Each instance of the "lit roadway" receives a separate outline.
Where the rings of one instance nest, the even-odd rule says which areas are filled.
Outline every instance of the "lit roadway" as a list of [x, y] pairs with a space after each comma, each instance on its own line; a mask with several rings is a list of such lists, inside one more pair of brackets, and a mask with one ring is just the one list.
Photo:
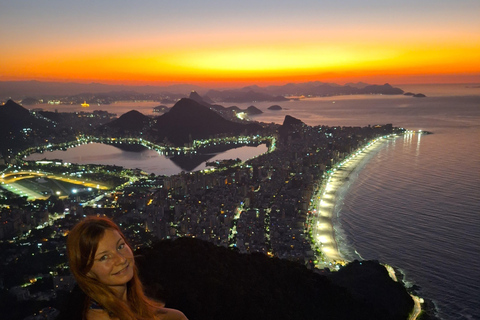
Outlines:
[[17, 154], [19, 159], [22, 159], [30, 154], [42, 151], [76, 147], [83, 144], [94, 143], [100, 143], [114, 145], [118, 144], [133, 145], [137, 144], [156, 151], [160, 154], [179, 153], [196, 153], [199, 148], [203, 147], [221, 145], [238, 145], [236, 144], [247, 145], [253, 143], [265, 143], [270, 142], [270, 152], [274, 150], [276, 145], [276, 141], [274, 137], [270, 136], [262, 136], [258, 135], [250, 136], [238, 136], [198, 140], [193, 140], [191, 147], [177, 147], [161, 145], [158, 145], [142, 138], [128, 138], [100, 137], [80, 135], [73, 141], [57, 144], [55, 145], [49, 144], [41, 146], [31, 147]]
[[10, 191], [19, 195], [23, 196], [27, 195], [28, 199], [44, 199], [49, 197], [27, 188], [15, 182], [25, 179], [40, 178], [46, 178], [54, 180], [58, 180], [69, 183], [74, 184], [80, 185], [86, 188], [93, 188], [102, 190], [106, 190], [111, 189], [98, 181], [88, 182], [84, 180], [80, 179], [69, 178], [59, 175], [37, 171], [20, 171], [18, 172], [13, 172], [5, 173], [0, 176], [0, 185], [6, 188]]

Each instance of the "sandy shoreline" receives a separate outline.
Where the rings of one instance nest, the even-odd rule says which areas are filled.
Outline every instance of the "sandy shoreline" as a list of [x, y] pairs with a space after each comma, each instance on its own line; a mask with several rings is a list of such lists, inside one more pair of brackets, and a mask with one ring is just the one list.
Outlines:
[[346, 262], [339, 252], [335, 237], [335, 233], [332, 218], [333, 216], [339, 190], [348, 180], [350, 175], [357, 166], [362, 163], [367, 156], [373, 152], [375, 152], [380, 148], [390, 139], [394, 139], [398, 135], [392, 135], [385, 138], [378, 138], [371, 141], [365, 146], [336, 165], [330, 173], [325, 177], [321, 187], [315, 198], [314, 209], [313, 211], [314, 215], [311, 226], [313, 239], [315, 246], [323, 255], [323, 261], [321, 258], [317, 259], [319, 268], [334, 267], [338, 264], [343, 264]]
[[[320, 190], [315, 197], [314, 213], [314, 217], [312, 221], [312, 234], [315, 247], [320, 251], [323, 258], [318, 256], [316, 267], [320, 269], [325, 268], [334, 269], [338, 270], [339, 265], [343, 265], [348, 262], [343, 258], [338, 249], [335, 237], [335, 232], [332, 220], [339, 190], [348, 181], [349, 177], [356, 167], [365, 161], [366, 157], [379, 149], [390, 139], [395, 139], [399, 135], [390, 135], [390, 136], [373, 140], [363, 148], [336, 165], [332, 171], [325, 177]], [[414, 302], [414, 307], [409, 317], [409, 320], [416, 320], [422, 310], [423, 299], [417, 296], [411, 295]], [[394, 269], [389, 266], [385, 266], [391, 278], [397, 282]]]

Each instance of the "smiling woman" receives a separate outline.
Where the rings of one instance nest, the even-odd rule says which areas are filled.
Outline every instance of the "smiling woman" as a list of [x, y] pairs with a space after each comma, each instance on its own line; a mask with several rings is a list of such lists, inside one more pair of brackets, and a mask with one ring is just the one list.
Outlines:
[[[137, 319], [173, 320], [186, 320], [185, 315], [177, 310], [165, 308], [162, 304], [145, 296], [142, 285], [138, 277], [132, 250], [128, 245], [124, 236], [117, 225], [108, 218], [91, 216], [78, 223], [69, 233], [67, 241], [67, 250], [71, 272], [77, 280], [78, 285], [86, 295], [81, 318], [89, 320], [102, 319], [128, 320]], [[64, 315], [64, 318], [75, 318], [79, 315]]]
[[124, 285], [133, 278], [133, 269], [135, 265], [132, 251], [118, 231], [111, 229], [106, 229], [96, 251], [93, 264], [87, 275], [112, 289], [117, 296], [123, 299], [126, 299], [126, 289]]

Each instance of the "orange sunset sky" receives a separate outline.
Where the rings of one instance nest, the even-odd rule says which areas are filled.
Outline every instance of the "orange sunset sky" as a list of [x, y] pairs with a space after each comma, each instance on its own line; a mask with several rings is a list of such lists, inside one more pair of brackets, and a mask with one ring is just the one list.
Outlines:
[[480, 1], [476, 0], [410, 0], [400, 1], [380, 0], [311, 1], [307, 0], [287, 1], [212, 1], [128, 1], [124, 0], [84, 1], [29, 1], [19, 0], [0, 2], [0, 39], [2, 46], [0, 57], [0, 81], [32, 80], [165, 85], [179, 83], [218, 86], [256, 84], [260, 85], [310, 81], [314, 80], [340, 83], [363, 81], [373, 83], [453, 83], [480, 82]]

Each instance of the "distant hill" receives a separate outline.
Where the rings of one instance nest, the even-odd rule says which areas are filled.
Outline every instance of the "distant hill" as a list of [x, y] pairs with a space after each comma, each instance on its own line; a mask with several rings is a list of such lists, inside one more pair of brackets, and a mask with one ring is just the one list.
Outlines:
[[141, 277], [153, 296], [166, 302], [166, 306], [182, 310], [189, 319], [202, 320], [219, 320], [272, 319], [279, 320], [306, 319], [405, 320], [413, 307], [413, 301], [401, 283], [393, 282], [385, 268], [376, 262], [369, 261], [355, 262], [335, 273], [318, 274], [297, 263], [268, 257], [260, 253], [244, 254], [200, 240], [189, 238], [180, 238], [174, 241], [167, 240], [156, 243], [150, 248], [145, 248], [136, 252], [141, 258], [137, 261]]
[[229, 107], [228, 107], [225, 109], [230, 110], [236, 112], [241, 111], [241, 109], [239, 107], [235, 106], [231, 106]]
[[413, 97], [420, 98], [425, 98], [426, 96], [427, 95], [420, 93], [416, 93], [418, 94], [414, 94]]
[[282, 110], [282, 107], [278, 105], [273, 105], [267, 108], [270, 110], [277, 111], [279, 110]]
[[156, 118], [153, 127], [153, 134], [160, 140], [166, 138], [171, 142], [177, 145], [182, 145], [194, 139], [202, 139], [218, 135], [230, 134], [237, 135], [245, 132], [252, 133], [262, 129], [259, 124], [242, 124], [230, 121], [225, 119], [216, 112], [203, 105], [191, 99], [183, 98], [174, 105], [169, 112]]
[[143, 131], [147, 131], [149, 130], [151, 118], [150, 118], [135, 110], [131, 110], [118, 118], [104, 125], [108, 129], [111, 134], [138, 134]]
[[260, 88], [264, 91], [260, 91], [266, 93], [278, 95], [301, 95], [306, 93], [304, 92], [309, 92], [315, 88], [326, 85], [330, 87], [339, 87], [340, 85], [333, 83], [326, 83], [319, 81], [310, 81], [312, 82], [300, 83], [290, 83], [283, 85], [276, 85], [268, 86], [264, 88]]
[[242, 103], [266, 101], [286, 101], [289, 100], [281, 96], [273, 96], [269, 94], [251, 90], [247, 91], [236, 89], [238, 90], [226, 90], [222, 91], [216, 90], [211, 90], [206, 93], [206, 96], [210, 99], [214, 101], [225, 102], [231, 102]]
[[0, 151], [10, 148], [17, 150], [46, 141], [41, 137], [49, 137], [53, 135], [55, 131], [55, 124], [44, 119], [40, 119], [30, 114], [29, 110], [26, 109], [12, 100], [8, 100], [5, 105], [0, 105], [0, 136], [2, 137], [0, 140]]
[[190, 99], [194, 100], [203, 105], [204, 105], [208, 106], [214, 103], [212, 100], [205, 96], [206, 97], [201, 97], [196, 91], [192, 91], [189, 96], [189, 100]]
[[0, 81], [0, 98], [5, 97], [14, 97], [23, 98], [27, 96], [62, 96], [75, 95], [85, 93], [104, 93], [116, 91], [131, 91], [141, 93], [156, 93], [163, 92], [180, 93], [185, 94], [192, 90], [205, 91], [207, 90], [199, 86], [187, 84], [183, 84], [167, 86], [144, 86], [122, 85], [112, 85], [97, 83], [54, 82], [33, 81]]
[[[235, 107], [231, 107], [225, 108], [224, 106], [216, 104], [207, 96], [202, 97], [195, 91], [191, 91], [189, 98], [210, 109], [213, 110], [227, 120], [238, 122], [238, 118], [236, 117], [236, 113], [242, 109]], [[263, 112], [257, 109], [259, 113]]]
[[345, 86], [348, 86], [361, 89], [364, 88], [370, 84], [362, 82], [358, 82], [356, 83], [346, 83]]
[[395, 88], [388, 84], [380, 85], [371, 85], [359, 82], [359, 83], [341, 86], [337, 84], [320, 82], [312, 82], [296, 84], [292, 83], [281, 86], [270, 86], [263, 88], [256, 86], [251, 86], [238, 89], [232, 89], [223, 91], [213, 90], [208, 91], [207, 95], [214, 100], [219, 101], [244, 103], [254, 101], [282, 101], [289, 100], [282, 96], [292, 95], [319, 96], [354, 95], [355, 94], [403, 94], [403, 89]]
[[26, 97], [28, 98], [24, 98], [21, 102], [22, 105], [34, 105], [39, 103], [38, 99], [30, 97]]
[[153, 108], [153, 113], [163, 113], [168, 112], [170, 108], [164, 105], [160, 105]]
[[327, 96], [357, 94], [400, 94], [401, 89], [394, 88], [387, 84], [383, 85], [371, 85], [361, 82], [342, 85], [317, 81], [302, 83], [290, 83], [283, 85], [261, 87], [257, 85], [223, 90], [205, 88], [198, 86], [186, 84], [182, 84], [167, 86], [147, 86], [111, 85], [96, 83], [74, 83], [30, 81], [0, 81], [0, 99], [5, 99], [9, 97], [13, 97], [20, 100], [29, 97], [34, 97], [32, 103], [37, 98], [43, 98], [55, 96], [79, 96], [84, 97], [89, 95], [106, 103], [120, 99], [131, 98], [136, 94], [144, 94], [143, 98], [153, 97], [162, 94], [161, 103], [171, 103], [193, 91], [202, 93], [204, 102], [211, 104], [215, 101], [222, 102], [251, 103], [251, 102], [270, 101], [274, 102], [288, 100], [283, 96], [298, 95]]
[[359, 92], [365, 94], [390, 94], [394, 95], [398, 94], [402, 94], [405, 92], [401, 89], [393, 87], [387, 83], [381, 86], [379, 85], [371, 85], [367, 86], [362, 89], [359, 89]]
[[[31, 117], [29, 110], [17, 103], [12, 100], [8, 100], [4, 105], [0, 105], [0, 113], [1, 117], [0, 120], [4, 120], [9, 117], [9, 120], [13, 120], [10, 125], [14, 126], [19, 125], [17, 126], [22, 126], [22, 124], [28, 121], [37, 121], [32, 115]], [[3, 125], [7, 125], [6, 121], [3, 121]]]
[[261, 114], [264, 112], [254, 106], [250, 106], [244, 111], [249, 115], [256, 115]]

